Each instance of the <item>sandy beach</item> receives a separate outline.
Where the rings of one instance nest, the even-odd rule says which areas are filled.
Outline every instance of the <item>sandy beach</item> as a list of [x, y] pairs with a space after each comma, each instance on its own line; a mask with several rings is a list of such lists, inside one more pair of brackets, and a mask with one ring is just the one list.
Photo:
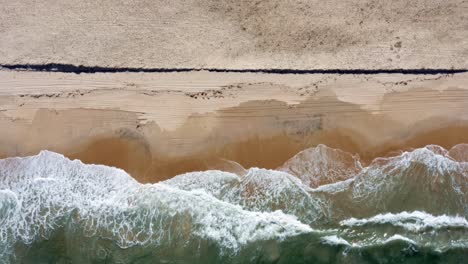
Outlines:
[[71, 158], [77, 158], [87, 163], [105, 164], [122, 168], [142, 182], [156, 182], [184, 172], [209, 169], [235, 170], [235, 166], [225, 160], [235, 161], [247, 168], [252, 167], [276, 168], [301, 150], [321, 144], [358, 154], [365, 161], [399, 150], [437, 144], [448, 149], [459, 143], [468, 142], [468, 114], [466, 110], [468, 101], [468, 74], [440, 75], [286, 75], [243, 73], [214, 73], [206, 72], [145, 74], [141, 73], [79, 74], [4, 71], [0, 73], [0, 123], [1, 157], [35, 154], [44, 149], [60, 152]]
[[0, 264], [56, 263], [225, 264], [253, 263], [322, 264], [402, 263], [447, 264], [467, 263], [468, 249], [468, 0], [293, 0], [20, 0], [0, 0]]
[[468, 41], [467, 21], [468, 3], [462, 0], [441, 1], [431, 0], [408, 1], [404, 0], [391, 1], [359, 0], [308, 1], [304, 0], [293, 1], [271, 0], [267, 1], [209, 0], [200, 1], [190, 0], [142, 0], [135, 2], [107, 0], [103, 1], [83, 0], [39, 1], [33, 0], [15, 1], [1, 0], [0, 5], [0, 64], [34, 64], [59, 63], [90, 66], [152, 68], [200, 68], [259, 69], [277, 68], [294, 69], [349, 69], [468, 68]]

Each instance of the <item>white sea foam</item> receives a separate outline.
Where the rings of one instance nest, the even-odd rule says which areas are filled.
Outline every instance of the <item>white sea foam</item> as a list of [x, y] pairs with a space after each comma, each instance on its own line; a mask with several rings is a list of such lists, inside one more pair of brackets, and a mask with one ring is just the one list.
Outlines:
[[210, 171], [193, 172], [182, 174], [165, 181], [163, 183], [176, 188], [189, 191], [194, 190], [201, 190], [218, 198], [222, 198], [228, 191], [238, 185], [241, 181], [240, 177], [233, 173], [216, 170], [208, 170]]
[[364, 239], [357, 243], [351, 243], [349, 242], [345, 239], [336, 235], [332, 235], [323, 237], [322, 236], [321, 241], [323, 244], [334, 245], [342, 245], [353, 248], [363, 248], [371, 246], [382, 245], [383, 245], [396, 241], [402, 241], [415, 245], [418, 243], [411, 239], [401, 235], [397, 234], [394, 235], [386, 239], [377, 238], [371, 239]]
[[395, 214], [389, 213], [383, 214], [379, 214], [370, 218], [362, 219], [351, 218], [340, 222], [340, 225], [352, 227], [376, 224], [380, 225], [385, 224], [402, 227], [406, 230], [416, 232], [428, 229], [457, 228], [468, 228], [468, 221], [464, 217], [458, 216], [450, 216], [444, 215], [436, 216], [420, 211], [416, 211], [412, 212], [403, 212]]
[[323, 192], [332, 193], [330, 194], [341, 192], [347, 190], [354, 181], [354, 178], [352, 178], [346, 180], [320, 186], [316, 188], [311, 190], [313, 192]]
[[[244, 210], [239, 206], [218, 200], [200, 190], [189, 191], [179, 190], [163, 184], [156, 184], [139, 188], [138, 194], [132, 194], [131, 199], [139, 208], [150, 208], [152, 215], [150, 219], [139, 218], [131, 229], [137, 229], [140, 224], [148, 221], [155, 222], [161, 217], [165, 218], [165, 222], [171, 222], [166, 226], [155, 226], [156, 230], [143, 230], [146, 234], [162, 230], [166, 232], [180, 233], [194, 234], [199, 237], [215, 241], [225, 248], [237, 249], [243, 245], [257, 240], [270, 239], [280, 239], [290, 236], [313, 231], [310, 227], [301, 223], [293, 216], [286, 215], [279, 211], [270, 213], [252, 212]], [[158, 240], [150, 239], [150, 243], [163, 243], [159, 239], [162, 234], [157, 234]], [[101, 225], [105, 227], [116, 223], [105, 223]], [[117, 236], [123, 227], [122, 227], [115, 230]], [[170, 226], [177, 226], [173, 231]], [[128, 215], [128, 211], [120, 212]], [[177, 219], [178, 214], [183, 219]], [[194, 223], [188, 227], [187, 223]]]
[[[442, 230], [458, 228], [468, 229], [467, 219], [462, 216], [435, 215], [420, 211], [405, 210], [413, 212], [377, 214], [386, 210], [391, 199], [399, 199], [402, 194], [415, 201], [418, 210], [432, 209], [444, 210], [453, 205], [455, 209], [467, 207], [467, 186], [466, 163], [456, 161], [448, 156], [447, 152], [435, 147], [429, 147], [408, 152], [396, 157], [376, 160], [357, 177], [311, 189], [289, 173], [273, 170], [251, 168], [241, 176], [231, 173], [216, 170], [187, 173], [158, 184], [140, 184], [122, 170], [100, 165], [86, 165], [77, 160], [71, 161], [59, 154], [45, 151], [36, 156], [0, 160], [0, 256], [4, 256], [16, 240], [27, 244], [43, 238], [48, 239], [57, 229], [70, 227], [88, 237], [98, 237], [114, 241], [123, 248], [139, 245], [184, 245], [193, 241], [207, 240], [235, 252], [245, 245], [259, 240], [282, 239], [304, 233], [317, 232], [304, 223], [316, 225], [316, 220], [330, 212], [332, 222], [342, 216], [351, 217], [355, 213], [375, 211], [375, 216], [365, 219], [350, 218], [340, 222], [342, 229], [323, 233], [322, 243], [361, 247], [382, 244], [397, 240], [403, 240], [411, 244], [424, 242], [417, 232], [428, 230]], [[380, 236], [377, 231], [374, 238], [354, 236], [352, 230], [361, 226], [384, 224], [401, 227], [409, 231], [405, 236], [395, 234], [389, 238]], [[466, 241], [455, 235], [453, 241], [464, 246]], [[418, 200], [414, 197], [428, 197], [429, 193], [434, 201]], [[404, 207], [408, 204], [393, 202], [393, 206]], [[425, 181], [412, 177], [419, 174]], [[434, 209], [433, 204], [440, 206]]]
[[329, 236], [325, 236], [321, 238], [322, 243], [332, 245], [340, 245], [351, 246], [351, 244], [349, 242], [342, 238], [337, 236], [338, 235], [331, 235]]
[[413, 240], [401, 235], [397, 234], [396, 234], [383, 241], [383, 244], [386, 244], [395, 241], [404, 241], [409, 243], [412, 244], [416, 245], [417, 243]]
[[219, 171], [209, 171], [189, 173], [177, 176], [172, 179], [162, 182], [164, 183], [185, 190], [201, 190], [212, 195], [221, 200], [229, 203], [239, 205], [246, 210], [252, 211], [269, 212], [280, 210], [286, 213], [298, 216], [301, 220], [314, 221], [320, 212], [319, 206], [319, 201], [313, 198], [309, 193], [310, 188], [302, 184], [300, 180], [290, 174], [280, 171], [256, 168], [252, 168], [247, 171], [244, 177], [240, 177], [231, 173]]
[[309, 196], [307, 187], [302, 184], [300, 180], [287, 173], [274, 170], [261, 169], [257, 168], [251, 168], [244, 178], [243, 176], [239, 189], [241, 194], [245, 199], [244, 203], [249, 204], [253, 207], [261, 210], [265, 207], [267, 203], [279, 203], [281, 199], [284, 203], [288, 197], [293, 198], [296, 196], [307, 199]]
[[352, 189], [353, 195], [352, 199], [377, 211], [393, 211], [398, 210], [405, 211], [422, 210], [437, 214], [448, 212], [452, 214], [468, 215], [468, 164], [455, 161], [441, 154], [446, 152], [432, 146], [425, 147], [393, 157], [376, 159], [356, 177]]
[[309, 192], [309, 187], [303, 185], [301, 181], [295, 177], [287, 173], [279, 171], [255, 168], [251, 168], [242, 179], [238, 187], [232, 189], [227, 198], [230, 203], [240, 204], [244, 208], [248, 210], [259, 211], [268, 211], [281, 210], [288, 214], [296, 215], [302, 221], [309, 223], [314, 222], [320, 215], [322, 210], [320, 201], [311, 196]]
[[[2, 213], [0, 232], [0, 245], [4, 248], [17, 240], [29, 243], [41, 238], [48, 238], [57, 229], [66, 225], [66, 221], [72, 221], [75, 229], [82, 229], [85, 236], [96, 236], [111, 239], [122, 247], [150, 244], [171, 243], [177, 240], [204, 239], [216, 242], [222, 247], [235, 250], [246, 244], [257, 240], [270, 239], [279, 239], [313, 231], [309, 226], [301, 223], [293, 216], [287, 215], [279, 211], [273, 212], [253, 212], [245, 210], [240, 206], [218, 200], [201, 188], [190, 190], [182, 190], [175, 187], [179, 184], [183, 185], [184, 181], [173, 180], [173, 186], [164, 183], [154, 184], [140, 184], [123, 171], [115, 168], [96, 165], [85, 165], [79, 161], [71, 161], [59, 154], [43, 151], [37, 156], [0, 160], [0, 201], [0, 209]], [[224, 174], [225, 179], [236, 181], [236, 175]], [[191, 186], [190, 180], [185, 185]], [[212, 190], [220, 186], [212, 186]]]
[[318, 146], [301, 151], [279, 168], [281, 170], [296, 176], [306, 185], [310, 187], [315, 188], [325, 183], [341, 181], [354, 177], [362, 168], [358, 155], [351, 155], [351, 154], [338, 149], [334, 149], [321, 144], [318, 145]]

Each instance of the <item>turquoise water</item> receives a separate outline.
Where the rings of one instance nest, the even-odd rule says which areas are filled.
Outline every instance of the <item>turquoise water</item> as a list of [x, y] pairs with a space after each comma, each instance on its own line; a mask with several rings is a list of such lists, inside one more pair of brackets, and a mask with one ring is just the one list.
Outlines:
[[468, 172], [467, 153], [468, 145], [462, 144], [448, 150], [433, 145], [377, 160], [364, 167], [357, 156], [323, 146], [305, 150], [276, 170], [253, 168], [235, 174], [216, 170], [188, 173], [157, 184], [140, 184], [123, 171], [115, 168], [98, 165], [86, 165], [77, 160], [72, 161], [56, 153], [44, 151], [36, 156], [0, 160], [0, 263], [465, 263], [468, 256]]

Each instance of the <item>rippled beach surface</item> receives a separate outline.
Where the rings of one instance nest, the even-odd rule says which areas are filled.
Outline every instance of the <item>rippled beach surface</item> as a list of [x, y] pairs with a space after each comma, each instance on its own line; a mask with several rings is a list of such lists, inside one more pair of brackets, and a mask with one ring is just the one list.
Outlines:
[[44, 151], [33, 157], [0, 159], [0, 263], [465, 263], [468, 257], [468, 144], [459, 144], [448, 150], [432, 145], [375, 159], [366, 165], [356, 155], [322, 145], [302, 151], [275, 171], [260, 168], [240, 169], [235, 173], [216, 170], [186, 173], [165, 181], [153, 184], [142, 184], [120, 169], [98, 165], [86, 165], [78, 160], [72, 161], [57, 153]]

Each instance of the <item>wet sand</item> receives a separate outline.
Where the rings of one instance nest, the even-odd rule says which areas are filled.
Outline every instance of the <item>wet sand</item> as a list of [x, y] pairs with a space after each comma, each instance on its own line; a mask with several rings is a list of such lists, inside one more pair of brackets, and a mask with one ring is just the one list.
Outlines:
[[457, 144], [468, 142], [468, 74], [444, 75], [291, 75], [259, 74], [211, 73], [204, 72], [155, 74], [126, 73], [112, 74], [73, 74], [1, 71], [0, 77], [0, 152], [2, 157], [32, 155], [43, 149], [49, 149], [86, 162], [115, 166], [124, 169], [141, 182], [156, 182], [187, 171], [214, 169], [235, 170], [239, 168], [224, 160], [232, 160], [246, 167], [276, 168], [303, 149], [321, 144], [358, 154], [365, 162], [398, 150], [436, 144], [448, 149]]

